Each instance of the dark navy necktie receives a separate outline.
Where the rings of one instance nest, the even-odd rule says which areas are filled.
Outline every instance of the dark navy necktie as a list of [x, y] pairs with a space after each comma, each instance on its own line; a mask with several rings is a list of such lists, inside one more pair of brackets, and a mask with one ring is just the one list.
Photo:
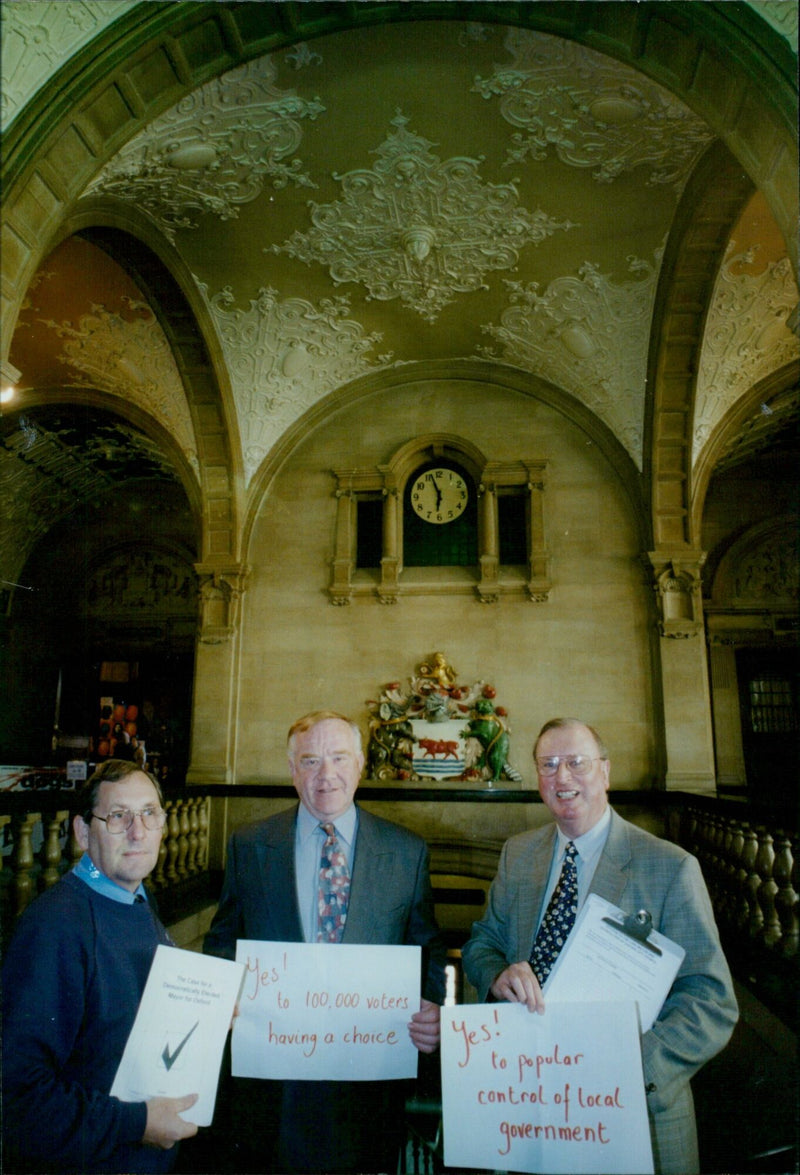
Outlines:
[[577, 911], [578, 896], [576, 860], [577, 850], [573, 842], [569, 841], [566, 846], [561, 873], [535, 940], [530, 958], [530, 964], [541, 985], [545, 982], [574, 924]]

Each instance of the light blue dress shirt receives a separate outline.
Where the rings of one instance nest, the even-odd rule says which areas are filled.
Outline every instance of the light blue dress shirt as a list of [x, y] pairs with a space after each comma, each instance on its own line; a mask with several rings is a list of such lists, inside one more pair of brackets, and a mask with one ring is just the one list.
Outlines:
[[[319, 870], [321, 853], [326, 837], [319, 820], [300, 803], [295, 832], [295, 862], [296, 888], [304, 941], [312, 943], [316, 941], [318, 915], [317, 908], [319, 885]], [[346, 857], [351, 875], [353, 867], [358, 820], [358, 809], [353, 805], [333, 822], [339, 842]]]
[[134, 892], [115, 883], [96, 867], [88, 853], [84, 853], [74, 868], [75, 875], [97, 892], [115, 901], [125, 904], [133, 904], [140, 895], [143, 900], [148, 901], [144, 885], [141, 881]]
[[[606, 807], [604, 814], [596, 824], [587, 832], [573, 841], [577, 851], [576, 866], [578, 886], [578, 909], [580, 909], [588, 894], [599, 859], [607, 840], [610, 826], [611, 812], [610, 808]], [[565, 851], [570, 839], [558, 828], [547, 885], [540, 910], [537, 925], [537, 933], [561, 873]]]

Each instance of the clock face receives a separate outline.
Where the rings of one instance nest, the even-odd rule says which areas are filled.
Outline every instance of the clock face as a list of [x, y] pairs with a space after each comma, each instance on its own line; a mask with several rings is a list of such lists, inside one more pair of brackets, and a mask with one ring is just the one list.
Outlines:
[[463, 476], [451, 468], [440, 467], [427, 470], [415, 479], [411, 492], [411, 503], [414, 510], [424, 521], [434, 524], [445, 524], [453, 521], [461, 515], [467, 505], [468, 495], [467, 485]]

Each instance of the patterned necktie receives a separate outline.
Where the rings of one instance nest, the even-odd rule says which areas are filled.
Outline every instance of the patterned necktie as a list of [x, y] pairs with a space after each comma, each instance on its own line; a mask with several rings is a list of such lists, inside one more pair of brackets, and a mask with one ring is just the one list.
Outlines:
[[576, 861], [577, 851], [573, 842], [569, 841], [566, 846], [561, 873], [535, 940], [530, 959], [530, 964], [541, 985], [545, 982], [575, 922], [578, 898]]
[[318, 925], [316, 942], [340, 943], [346, 920], [350, 886], [350, 877], [346, 857], [337, 838], [335, 828], [331, 822], [319, 825], [327, 836], [322, 848], [320, 861], [318, 903]]

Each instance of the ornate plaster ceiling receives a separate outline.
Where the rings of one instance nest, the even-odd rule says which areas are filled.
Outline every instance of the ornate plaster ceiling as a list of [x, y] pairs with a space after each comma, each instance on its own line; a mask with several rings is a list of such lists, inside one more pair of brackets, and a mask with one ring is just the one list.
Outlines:
[[[209, 80], [126, 142], [87, 185], [76, 208], [113, 210], [116, 224], [134, 218], [163, 256], [189, 279], [214, 353], [222, 357], [230, 395], [230, 435], [245, 489], [288, 428], [313, 404], [362, 374], [417, 361], [487, 358], [548, 380], [583, 403], [618, 437], [636, 467], [643, 470], [651, 332], [665, 245], [693, 170], [714, 140], [708, 125], [666, 89], [634, 70], [592, 49], [547, 34], [497, 25], [441, 20], [350, 29], [277, 51]], [[142, 437], [172, 436], [186, 470], [197, 472], [195, 424], [156, 309], [123, 268], [87, 240], [72, 237], [58, 246], [37, 273], [17, 327], [9, 359], [40, 406], [92, 392], [110, 407], [123, 404]], [[708, 311], [696, 396], [693, 449], [695, 460], [736, 402], [799, 354], [798, 340], [785, 323], [799, 299], [782, 238], [764, 200], [757, 193], [735, 227]], [[13, 117], [27, 80], [17, 69], [3, 106]], [[87, 2], [64, 5], [87, 25], [106, 10]], [[33, 38], [29, 13], [6, 16], [17, 38]], [[41, 28], [53, 30], [61, 18], [49, 3], [40, 3]]]

